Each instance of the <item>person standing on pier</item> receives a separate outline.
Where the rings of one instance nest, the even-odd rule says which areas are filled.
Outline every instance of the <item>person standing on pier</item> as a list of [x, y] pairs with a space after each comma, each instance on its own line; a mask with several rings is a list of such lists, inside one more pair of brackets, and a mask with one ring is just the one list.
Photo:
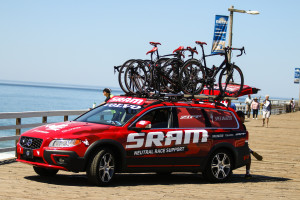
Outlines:
[[269, 95], [266, 95], [265, 98], [266, 98], [263, 103], [263, 109], [262, 107], [263, 115], [263, 125], [261, 126], [264, 126], [265, 124], [265, 120], [266, 118], [266, 127], [268, 127], [269, 120], [271, 113], [271, 103], [269, 99]]
[[246, 114], [247, 118], [250, 118], [251, 108], [252, 98], [251, 100], [251, 96], [250, 93], [246, 99], [245, 98], [246, 110]]
[[256, 119], [257, 121], [258, 111], [260, 106], [259, 105], [258, 101], [256, 100], [258, 100], [257, 97], [255, 97], [253, 102], [251, 104], [251, 108], [253, 112], [253, 119]]

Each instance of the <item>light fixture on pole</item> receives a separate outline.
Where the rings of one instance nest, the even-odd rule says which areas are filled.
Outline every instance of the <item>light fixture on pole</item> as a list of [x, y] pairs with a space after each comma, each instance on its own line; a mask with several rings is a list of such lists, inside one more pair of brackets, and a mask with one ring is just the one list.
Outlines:
[[[228, 8], [228, 11], [230, 11], [230, 20], [229, 27], [230, 25], [229, 30], [229, 37], [228, 46], [231, 47], [232, 47], [232, 36], [233, 20], [233, 14], [234, 12], [243, 13], [255, 15], [259, 14], [259, 11], [250, 11], [234, 9], [234, 6], [231, 6], [231, 8]], [[230, 63], [231, 61], [231, 51], [229, 51], [228, 59]]]

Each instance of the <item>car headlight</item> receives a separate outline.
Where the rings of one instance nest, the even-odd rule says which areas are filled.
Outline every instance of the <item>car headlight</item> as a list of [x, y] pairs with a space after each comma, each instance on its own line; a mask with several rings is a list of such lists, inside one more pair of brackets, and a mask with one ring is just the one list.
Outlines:
[[81, 144], [81, 140], [77, 139], [54, 139], [56, 140], [52, 140], [49, 145], [49, 147], [71, 147]]

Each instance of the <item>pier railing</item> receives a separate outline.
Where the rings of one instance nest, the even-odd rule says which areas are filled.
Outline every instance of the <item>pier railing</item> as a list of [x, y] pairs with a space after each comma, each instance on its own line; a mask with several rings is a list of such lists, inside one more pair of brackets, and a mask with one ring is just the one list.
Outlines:
[[[0, 142], [3, 141], [7, 141], [14, 140], [17, 142], [21, 134], [21, 129], [37, 127], [38, 126], [49, 124], [48, 121], [48, 117], [52, 117], [61, 116], [64, 118], [60, 121], [68, 121], [70, 115], [71, 116], [75, 116], [80, 115], [87, 111], [88, 110], [68, 110], [64, 111], [40, 111], [22, 112], [18, 112], [0, 113], [0, 119], [15, 119], [16, 122], [15, 125], [11, 125], [1, 126], [0, 124], [0, 130], [4, 130], [15, 129], [16, 133], [14, 136], [8, 136], [0, 137]], [[22, 119], [25, 118], [37, 118], [35, 117], [40, 117], [41, 119], [41, 123], [26, 124], [22, 124]], [[15, 147], [9, 147], [5, 148], [0, 148], [0, 153], [6, 152], [15, 151]]]

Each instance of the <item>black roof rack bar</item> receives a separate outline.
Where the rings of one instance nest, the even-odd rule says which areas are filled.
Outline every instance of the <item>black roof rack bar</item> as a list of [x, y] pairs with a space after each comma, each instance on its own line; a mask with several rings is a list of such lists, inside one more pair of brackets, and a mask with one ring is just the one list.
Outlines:
[[202, 94], [198, 95], [182, 94], [164, 93], [154, 94], [148, 93], [150, 94], [129, 94], [130, 93], [121, 95], [119, 96], [123, 96], [136, 97], [145, 98], [154, 99], [170, 101], [179, 100], [196, 100], [198, 99], [203, 100], [205, 99], [213, 102], [219, 100], [219, 101], [224, 100], [236, 100], [239, 98], [235, 97], [221, 97], [217, 95], [208, 95]]

